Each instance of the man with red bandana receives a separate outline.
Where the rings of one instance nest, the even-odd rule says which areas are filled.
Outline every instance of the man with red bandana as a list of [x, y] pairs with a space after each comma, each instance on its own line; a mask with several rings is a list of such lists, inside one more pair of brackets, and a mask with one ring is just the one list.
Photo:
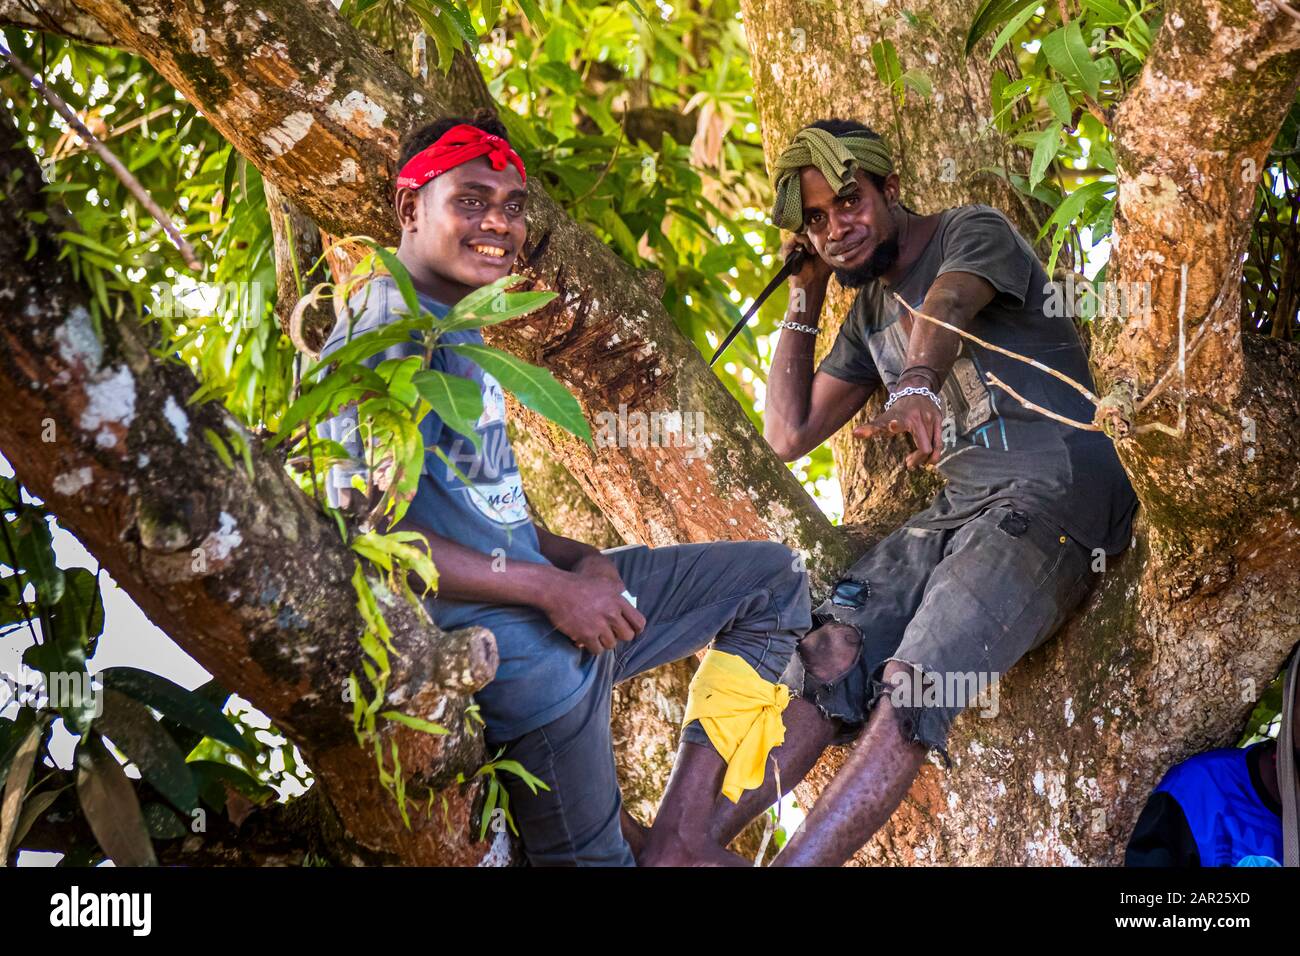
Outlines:
[[[714, 804], [760, 784], [768, 752], [779, 743], [788, 690], [776, 681], [811, 619], [806, 574], [789, 548], [774, 542], [719, 542], [651, 549], [637, 544], [605, 551], [552, 533], [533, 522], [506, 431], [504, 395], [493, 377], [457, 351], [438, 347], [428, 366], [476, 382], [484, 401], [475, 443], [430, 412], [419, 422], [428, 454], [419, 486], [402, 526], [425, 534], [439, 574], [439, 590], [426, 604], [440, 628], [483, 625], [496, 637], [500, 662], [495, 678], [477, 694], [489, 748], [541, 778], [547, 789], [534, 793], [516, 774], [501, 774], [526, 853], [533, 865], [745, 864], [705, 837]], [[403, 142], [393, 204], [403, 234], [396, 254], [408, 271], [423, 307], [440, 318], [466, 294], [511, 273], [527, 239], [527, 176], [500, 123], [483, 113], [471, 121], [450, 117], [411, 132]], [[710, 646], [692, 685], [677, 762], [653, 827], [646, 833], [622, 809], [611, 742], [611, 686]], [[400, 318], [403, 303], [390, 276], [370, 282], [350, 300], [353, 321], [341, 320], [321, 353], [327, 355], [353, 337]], [[356, 461], [332, 473], [328, 490], [334, 505], [354, 509], [366, 458], [351, 408], [324, 425], [322, 435], [342, 442]], [[415, 340], [371, 357], [369, 366], [424, 353]], [[478, 328], [444, 332], [439, 344], [483, 342]]]

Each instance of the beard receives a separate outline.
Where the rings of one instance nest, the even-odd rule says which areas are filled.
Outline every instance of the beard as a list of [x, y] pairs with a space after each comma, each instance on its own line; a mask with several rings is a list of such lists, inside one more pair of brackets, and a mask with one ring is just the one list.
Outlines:
[[896, 234], [880, 242], [869, 258], [858, 266], [847, 269], [834, 269], [832, 273], [843, 288], [859, 288], [885, 274], [897, 261], [899, 254], [899, 246]]

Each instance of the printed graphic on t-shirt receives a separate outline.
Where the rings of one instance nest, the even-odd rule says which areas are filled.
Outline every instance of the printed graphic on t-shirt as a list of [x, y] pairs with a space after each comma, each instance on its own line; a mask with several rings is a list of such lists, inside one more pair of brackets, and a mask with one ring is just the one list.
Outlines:
[[527, 507], [518, 471], [492, 484], [478, 483], [474, 485], [473, 489], [465, 488], [460, 489], [480, 512], [483, 516], [496, 523], [509, 527], [528, 521]]
[[481, 386], [483, 409], [475, 428], [481, 443], [481, 451], [467, 438], [457, 435], [446, 449], [449, 464], [444, 464], [446, 484], [463, 497], [484, 517], [503, 527], [513, 527], [529, 520], [521, 479], [505, 427], [505, 399], [500, 384], [491, 374], [483, 371]]
[[505, 399], [503, 391], [498, 381], [490, 373], [483, 371], [482, 392], [483, 411], [477, 422], [477, 428], [481, 430], [492, 424], [505, 421]]

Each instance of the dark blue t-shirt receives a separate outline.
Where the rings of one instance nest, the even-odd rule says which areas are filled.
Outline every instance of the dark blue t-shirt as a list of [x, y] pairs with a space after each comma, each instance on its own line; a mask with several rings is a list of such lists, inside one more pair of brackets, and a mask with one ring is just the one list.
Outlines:
[[[549, 563], [539, 548], [537, 530], [530, 517], [517, 464], [506, 431], [504, 394], [496, 379], [471, 360], [443, 347], [432, 354], [429, 368], [469, 379], [479, 384], [484, 409], [475, 426], [481, 449], [430, 411], [419, 425], [427, 451], [424, 472], [403, 523], [454, 541], [493, 558], [507, 571], [511, 562]], [[432, 597], [425, 602], [437, 624], [446, 631], [473, 624], [489, 628], [497, 640], [500, 663], [495, 679], [475, 696], [493, 740], [510, 740], [561, 716], [577, 702], [595, 675], [594, 658], [553, 628], [546, 616], [532, 607], [489, 604]], [[405, 305], [391, 276], [375, 279], [349, 300], [355, 318], [351, 330], [352, 337], [405, 317]], [[351, 487], [354, 477], [367, 474], [362, 442], [356, 426], [356, 406], [351, 406], [317, 428], [320, 435], [342, 443], [355, 460], [351, 466], [335, 466], [326, 487], [332, 504], [338, 505], [338, 488]], [[414, 336], [411, 342], [392, 347], [363, 361], [371, 369], [386, 360], [424, 355]], [[439, 340], [441, 344], [483, 344], [479, 329], [446, 332]], [[348, 322], [340, 320], [320, 353], [325, 357], [348, 341]], [[446, 316], [449, 306], [420, 295], [421, 305], [438, 317]], [[450, 467], [432, 450], [436, 446], [454, 467]]]

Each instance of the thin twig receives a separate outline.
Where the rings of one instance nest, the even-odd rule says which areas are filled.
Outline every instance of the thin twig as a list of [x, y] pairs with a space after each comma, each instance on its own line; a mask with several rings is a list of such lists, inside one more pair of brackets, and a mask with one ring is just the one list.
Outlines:
[[1083, 385], [1066, 375], [1036, 360], [993, 344], [951, 324], [921, 312], [914, 308], [895, 292], [892, 296], [913, 315], [951, 331], [990, 350], [1022, 362], [1050, 375], [1067, 384], [1084, 396], [1095, 406], [1100, 402], [1097, 396]]
[[1157, 421], [1137, 426], [1133, 429], [1133, 434], [1142, 434], [1150, 432], [1158, 432], [1178, 438], [1184, 437], [1185, 433], [1185, 422], [1180, 424], [1178, 428], [1173, 427]]
[[1102, 431], [1100, 427], [1092, 423], [1084, 423], [1068, 418], [1027, 400], [1020, 395], [1008, 385], [1000, 380], [995, 374], [989, 371], [986, 375], [987, 382], [1002, 389], [1026, 408], [1039, 413], [1057, 422], [1083, 430], [1090, 431]]
[[54, 108], [111, 170], [133, 195], [159, 223], [180, 252], [188, 268], [197, 272], [203, 269], [192, 246], [177, 230], [166, 215], [134, 176], [122, 163], [84, 124], [58, 94], [51, 89], [1, 42], [0, 53]]
[[1177, 430], [1180, 434], [1185, 431], [1186, 423], [1186, 400], [1187, 392], [1186, 369], [1186, 319], [1185, 321], [1187, 283], [1189, 271], [1188, 263], [1184, 260], [1180, 268], [1180, 290], [1178, 320], [1178, 365], [1180, 380], [1179, 412]]
[[769, 755], [773, 768], [777, 799], [775, 805], [775, 816], [768, 816], [764, 829], [763, 836], [754, 861], [754, 867], [761, 867], [767, 848], [775, 830], [781, 826], [781, 808], [782, 790], [780, 780], [780, 768], [775, 758]]
[[594, 194], [608, 174], [617, 158], [621, 146], [626, 138], [626, 124], [629, 113], [625, 110], [620, 126], [620, 134], [609, 159], [594, 183], [582, 196], [575, 199], [568, 204], [571, 207], [579, 205]]
[[[106, 135], [101, 138], [102, 142], [115, 138], [148, 121], [171, 112], [175, 108], [172, 106], [162, 106], [147, 114], [138, 117], [125, 124], [106, 130]], [[76, 155], [88, 148], [84, 141], [81, 145], [70, 145], [58, 158], [63, 159]]]
[[1300, 21], [1300, 12], [1292, 8], [1282, 0], [1273, 0], [1274, 5], [1289, 16], [1298, 21]]
[[[1188, 362], [1195, 357], [1201, 347], [1208, 339], [1208, 331], [1216, 324], [1213, 319], [1220, 307], [1224, 297], [1234, 284], [1234, 279], [1239, 281], [1240, 274], [1235, 267], [1230, 266], [1218, 294], [1207, 311], [1205, 319], [1198, 329], [1186, 354], [1184, 362]], [[1135, 407], [1135, 414], [1140, 413], [1152, 402], [1174, 377], [1179, 368], [1178, 364], [1172, 364], [1165, 372], [1149, 392]], [[1228, 261], [1239, 263], [1241, 259], [1240, 251]]]

